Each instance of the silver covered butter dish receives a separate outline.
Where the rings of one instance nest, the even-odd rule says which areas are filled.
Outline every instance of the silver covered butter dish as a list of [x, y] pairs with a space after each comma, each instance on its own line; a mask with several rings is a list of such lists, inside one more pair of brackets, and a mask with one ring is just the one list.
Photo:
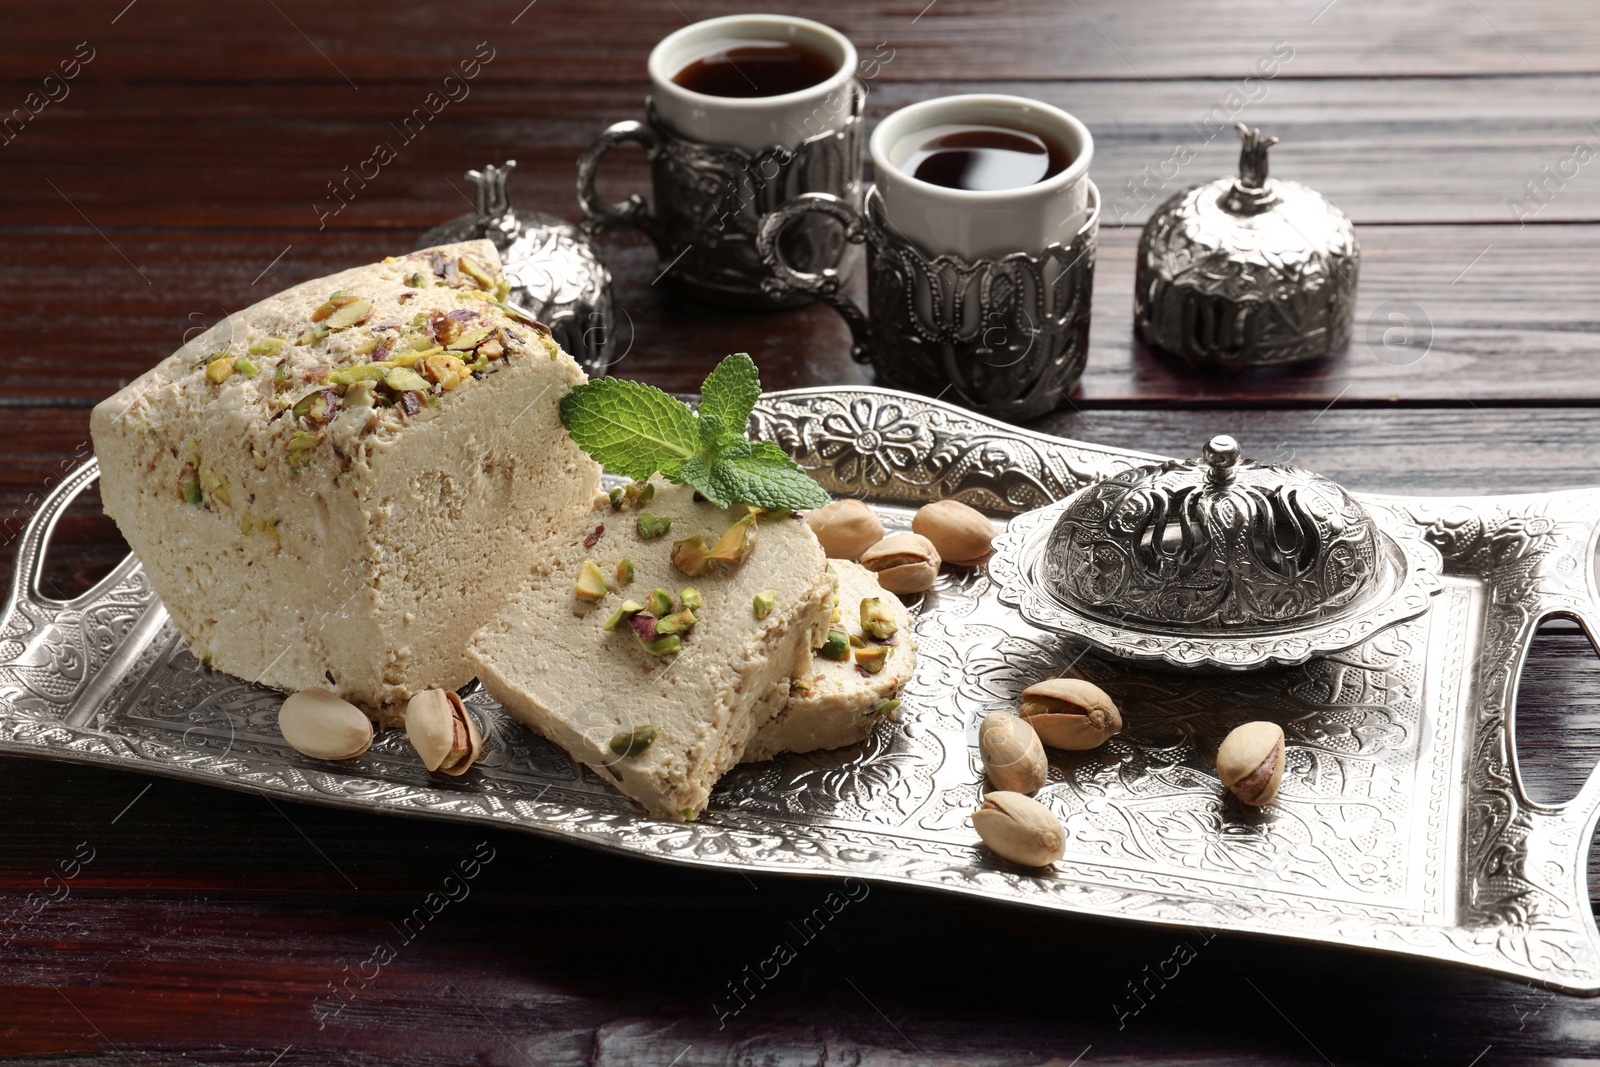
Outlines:
[[1385, 522], [1382, 508], [1367, 508], [1328, 478], [1297, 467], [1244, 460], [1234, 438], [1218, 435], [1207, 442], [1199, 459], [1152, 463], [1119, 472], [1088, 486], [1061, 502], [1015, 520], [998, 542], [990, 569], [1003, 601], [1016, 607], [1030, 623], [1085, 640], [1103, 652], [1130, 659], [1162, 661], [1176, 667], [1238, 669], [1301, 663], [1314, 656], [1345, 651], [1389, 626], [1422, 614], [1440, 585], [1441, 557], [1408, 523]]
[[1135, 332], [1142, 341], [1197, 366], [1230, 370], [1301, 363], [1321, 358], [1347, 344], [1353, 324], [1360, 251], [1351, 219], [1316, 191], [1300, 183], [1268, 177], [1267, 151], [1278, 140], [1240, 125], [1241, 149], [1238, 175], [1185, 189], [1162, 204], [1145, 225], [1138, 250], [1135, 291]]

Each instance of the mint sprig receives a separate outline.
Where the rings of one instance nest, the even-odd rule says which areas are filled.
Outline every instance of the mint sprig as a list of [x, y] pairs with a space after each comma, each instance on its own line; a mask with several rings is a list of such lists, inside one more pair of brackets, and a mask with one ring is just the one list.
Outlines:
[[656, 388], [639, 382], [607, 377], [573, 387], [560, 401], [561, 421], [575, 442], [603, 467], [639, 481], [658, 472], [671, 481], [692, 486], [711, 503], [724, 508], [740, 503], [769, 509], [822, 507], [831, 499], [785, 452], [770, 442], [748, 440], [748, 420], [761, 391], [757, 367], [747, 354], [738, 353], [725, 357], [704, 381], [699, 412]]

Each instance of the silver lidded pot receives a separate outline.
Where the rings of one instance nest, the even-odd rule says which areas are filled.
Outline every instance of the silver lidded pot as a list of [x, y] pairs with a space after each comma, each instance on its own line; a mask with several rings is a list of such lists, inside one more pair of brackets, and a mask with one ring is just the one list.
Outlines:
[[1268, 177], [1267, 152], [1279, 140], [1238, 124], [1241, 141], [1239, 176], [1189, 188], [1171, 197], [1157, 209], [1143, 230], [1137, 258], [1135, 294], [1135, 333], [1145, 343], [1197, 366], [1237, 370], [1251, 367], [1295, 364], [1323, 357], [1347, 344], [1353, 321], [1360, 251], [1351, 220], [1321, 195], [1301, 183]]
[[1297, 467], [1244, 460], [1235, 439], [1219, 434], [1206, 442], [1199, 459], [1163, 461], [1134, 467], [1095, 482], [1062, 501], [1015, 520], [999, 539], [989, 569], [1004, 602], [1015, 605], [1035, 625], [1079, 638], [1112, 655], [1191, 668], [1243, 669], [1296, 663], [1349, 649], [1392, 625], [1423, 613], [1440, 584], [1441, 557], [1415, 526], [1380, 506], [1367, 507], [1330, 479]]
[[554, 215], [512, 207], [507, 189], [507, 179], [517, 163], [508, 159], [502, 167], [491, 165], [464, 174], [475, 190], [477, 212], [459, 216], [424, 232], [413, 247], [419, 249], [452, 242], [489, 238], [499, 250], [506, 277], [512, 286], [509, 299], [549, 327], [555, 340], [577, 360], [591, 378], [603, 375], [612, 361], [617, 338], [611, 275], [589, 238], [577, 227]]

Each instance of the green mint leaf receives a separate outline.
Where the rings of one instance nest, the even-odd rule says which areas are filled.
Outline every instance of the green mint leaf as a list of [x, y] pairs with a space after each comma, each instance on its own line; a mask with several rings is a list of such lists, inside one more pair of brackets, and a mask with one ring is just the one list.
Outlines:
[[712, 370], [702, 385], [702, 399], [699, 409], [701, 417], [713, 416], [720, 420], [723, 434], [721, 441], [745, 439], [751, 412], [760, 395], [761, 388], [757, 368], [747, 353], [736, 353], [727, 356]]
[[701, 451], [715, 453], [726, 431], [725, 425], [719, 415], [702, 411], [698, 418], [698, 437]]
[[706, 473], [709, 490], [696, 483], [696, 488], [714, 502], [719, 498], [771, 509], [804, 509], [824, 507], [831, 499], [778, 445], [765, 441], [751, 442], [750, 454], [742, 457], [718, 456]]
[[701, 454], [690, 458], [683, 463], [678, 480], [691, 486], [709, 501], [719, 507], [726, 508], [731, 506], [733, 502], [712, 479], [711, 474], [715, 458], [707, 454]]
[[576, 443], [607, 470], [640, 481], [658, 471], [676, 481], [685, 461], [700, 452], [701, 445], [695, 413], [686, 405], [654, 387], [633, 381], [607, 377], [572, 387], [560, 400], [561, 422]]

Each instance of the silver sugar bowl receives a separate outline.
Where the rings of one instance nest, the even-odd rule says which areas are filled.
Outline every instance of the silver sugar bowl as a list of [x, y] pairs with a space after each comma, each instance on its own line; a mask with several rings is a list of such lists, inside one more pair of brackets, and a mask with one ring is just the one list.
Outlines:
[[1365, 507], [1335, 482], [1302, 468], [1244, 460], [1233, 437], [1215, 436], [1206, 443], [1198, 459], [1139, 465], [1093, 483], [1064, 500], [1013, 521], [998, 541], [988, 569], [1001, 595], [1035, 625], [1083, 639], [1104, 653], [1187, 668], [1239, 669], [1292, 664], [1349, 649], [1395, 623], [1421, 615], [1440, 586], [1441, 557], [1415, 526], [1381, 506]]
[[1305, 184], [1268, 177], [1267, 151], [1277, 140], [1238, 124], [1242, 144], [1238, 178], [1226, 178], [1179, 192], [1160, 206], [1144, 227], [1138, 251], [1135, 292], [1135, 332], [1142, 341], [1197, 366], [1231, 369], [1300, 363], [1322, 357], [1347, 344], [1353, 320], [1360, 254], [1352, 222], [1343, 212]]
[[591, 378], [603, 375], [611, 363], [617, 342], [611, 275], [589, 238], [577, 227], [552, 214], [512, 207], [506, 181], [517, 163], [508, 159], [502, 168], [492, 165], [464, 174], [475, 190], [477, 212], [459, 216], [426, 231], [415, 244], [416, 249], [457, 241], [490, 238], [499, 250], [506, 277], [512, 284], [510, 299], [549, 327], [556, 341], [575, 358]]

